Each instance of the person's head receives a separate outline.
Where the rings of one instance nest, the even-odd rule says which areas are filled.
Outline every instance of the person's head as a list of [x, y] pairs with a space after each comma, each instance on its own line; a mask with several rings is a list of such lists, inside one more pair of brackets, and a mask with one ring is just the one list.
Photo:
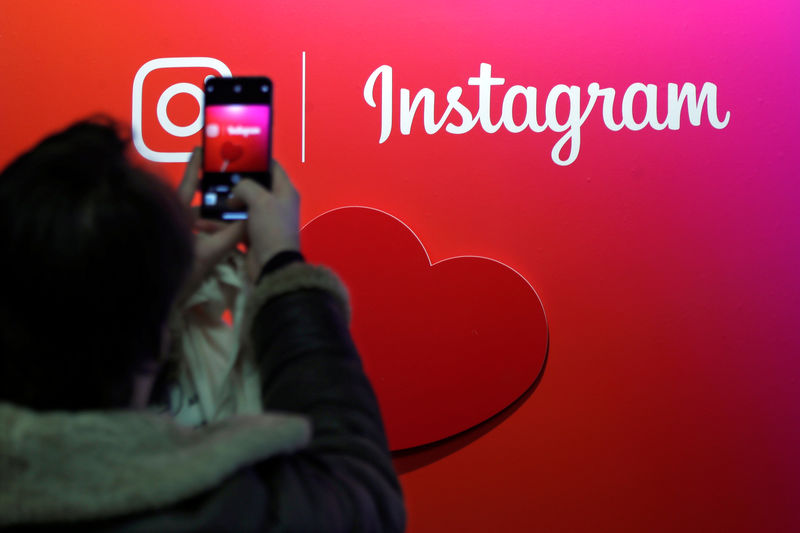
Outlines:
[[193, 250], [189, 221], [174, 192], [153, 175], [131, 164], [126, 157], [127, 144], [111, 121], [103, 118], [80, 122], [49, 137], [11, 163], [0, 175], [0, 281], [4, 288], [0, 301], [0, 399], [38, 409], [83, 409], [121, 407], [131, 402], [133, 376], [153, 364], [159, 356], [163, 327], [172, 304], [191, 267]]

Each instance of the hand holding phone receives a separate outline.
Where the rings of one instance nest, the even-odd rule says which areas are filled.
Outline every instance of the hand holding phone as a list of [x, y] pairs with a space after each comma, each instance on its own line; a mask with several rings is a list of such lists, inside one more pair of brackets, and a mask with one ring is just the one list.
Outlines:
[[246, 225], [247, 240], [249, 244], [247, 256], [247, 268], [252, 281], [255, 281], [263, 266], [278, 253], [289, 250], [300, 251], [299, 222], [299, 195], [284, 170], [278, 163], [273, 162], [273, 190], [268, 190], [251, 180], [245, 179], [235, 186], [235, 196], [234, 203], [247, 206], [249, 215]]
[[204, 145], [201, 213], [201, 217], [224, 220], [238, 220], [247, 218], [247, 212], [241, 208], [232, 208], [227, 204], [234, 187], [243, 179], [250, 179], [269, 189], [271, 185], [271, 144], [273, 116], [273, 88], [271, 80], [265, 77], [234, 77], [230, 78], [208, 78], [205, 87], [204, 121], [203, 140]]

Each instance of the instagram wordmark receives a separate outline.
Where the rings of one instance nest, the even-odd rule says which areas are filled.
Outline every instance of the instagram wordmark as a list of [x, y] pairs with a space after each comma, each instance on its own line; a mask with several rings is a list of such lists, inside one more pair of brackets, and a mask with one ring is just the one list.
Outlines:
[[[684, 83], [680, 89], [677, 83], [667, 83], [667, 109], [664, 121], [658, 121], [657, 97], [658, 87], [654, 84], [633, 83], [624, 92], [621, 103], [621, 123], [614, 120], [613, 110], [616, 91], [612, 88], [601, 88], [598, 82], [590, 83], [587, 89], [588, 101], [581, 109], [581, 87], [561, 84], [554, 86], [546, 96], [544, 120], [540, 123], [537, 114], [537, 87], [514, 85], [508, 88], [503, 98], [500, 120], [493, 123], [490, 107], [492, 87], [505, 85], [505, 78], [492, 77], [492, 65], [481, 63], [479, 77], [469, 77], [467, 84], [478, 87], [478, 111], [474, 113], [459, 101], [464, 89], [459, 86], [452, 87], [446, 94], [447, 108], [437, 121], [434, 115], [435, 92], [428, 88], [419, 89], [412, 101], [410, 89], [401, 88], [399, 92], [400, 134], [409, 135], [414, 116], [422, 103], [423, 126], [426, 134], [434, 134], [444, 126], [447, 132], [453, 134], [465, 134], [478, 124], [488, 133], [494, 133], [502, 127], [514, 134], [529, 129], [536, 134], [549, 129], [555, 132], [565, 132], [552, 149], [551, 158], [557, 165], [566, 166], [576, 161], [580, 148], [580, 129], [601, 97], [604, 125], [611, 131], [619, 131], [624, 127], [635, 132], [647, 127], [657, 130], [680, 128], [682, 109], [686, 106], [689, 122], [694, 126], [700, 125], [703, 108], [705, 105], [709, 124], [717, 129], [726, 128], [730, 118], [730, 111], [726, 112], [723, 120], [719, 119], [717, 111], [717, 86], [709, 82], [704, 83], [698, 96], [697, 87], [691, 83]], [[366, 82], [363, 95], [366, 103], [372, 107], [380, 107], [381, 128], [379, 143], [384, 143], [392, 133], [393, 102], [393, 70], [391, 66], [383, 65], [373, 71]], [[569, 112], [565, 121], [559, 122], [556, 113], [557, 102], [562, 95], [568, 96]], [[526, 117], [519, 124], [514, 121], [512, 109], [517, 98], [522, 98], [526, 106]], [[634, 116], [633, 103], [638, 92], [646, 97], [646, 113], [637, 120]], [[380, 77], [379, 105], [373, 96]], [[562, 160], [561, 151], [569, 142], [569, 155]], [[454, 111], [457, 115], [454, 120], [451, 116]]]
[[260, 135], [262, 131], [260, 127], [254, 126], [250, 127], [249, 126], [238, 126], [228, 126], [227, 131], [230, 136], [242, 136], [246, 138], [251, 135]]
[[[147, 145], [143, 136], [142, 127], [142, 93], [145, 80], [150, 73], [159, 69], [204, 68], [213, 70], [221, 77], [232, 77], [231, 71], [224, 63], [217, 59], [208, 57], [174, 57], [153, 59], [141, 66], [134, 77], [132, 97], [132, 134], [134, 145], [139, 153], [144, 157], [152, 161], [161, 162], [187, 162], [190, 156], [191, 152], [166, 152], [154, 150]], [[160, 96], [156, 108], [156, 112], [159, 125], [169, 134], [176, 137], [188, 137], [199, 132], [203, 124], [202, 110], [204, 97], [202, 88], [192, 83], [178, 82], [166, 88]], [[167, 105], [172, 98], [181, 93], [189, 94], [197, 100], [200, 111], [194, 122], [187, 126], [179, 126], [173, 123], [167, 114]]]

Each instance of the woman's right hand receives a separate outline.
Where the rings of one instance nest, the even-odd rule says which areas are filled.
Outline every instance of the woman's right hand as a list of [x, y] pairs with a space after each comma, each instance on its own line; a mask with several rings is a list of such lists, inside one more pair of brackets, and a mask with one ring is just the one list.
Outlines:
[[232, 192], [231, 204], [245, 204], [248, 212], [248, 218], [246, 222], [246, 230], [249, 247], [247, 255], [247, 265], [249, 278], [255, 282], [265, 264], [278, 253], [287, 250], [300, 251], [299, 224], [299, 195], [284, 170], [276, 161], [272, 163], [272, 189], [268, 190], [254, 180], [244, 179], [235, 186]]

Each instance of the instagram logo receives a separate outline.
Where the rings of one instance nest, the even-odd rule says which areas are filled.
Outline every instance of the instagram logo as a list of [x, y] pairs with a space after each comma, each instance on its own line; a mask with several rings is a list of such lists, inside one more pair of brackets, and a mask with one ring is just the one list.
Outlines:
[[199, 144], [198, 140], [188, 139], [199, 133], [203, 125], [203, 83], [208, 76], [232, 77], [230, 69], [218, 59], [207, 57], [175, 57], [153, 59], [141, 66], [134, 77], [132, 96], [132, 135], [135, 148], [144, 158], [157, 162], [187, 162], [190, 156], [192, 146]]

